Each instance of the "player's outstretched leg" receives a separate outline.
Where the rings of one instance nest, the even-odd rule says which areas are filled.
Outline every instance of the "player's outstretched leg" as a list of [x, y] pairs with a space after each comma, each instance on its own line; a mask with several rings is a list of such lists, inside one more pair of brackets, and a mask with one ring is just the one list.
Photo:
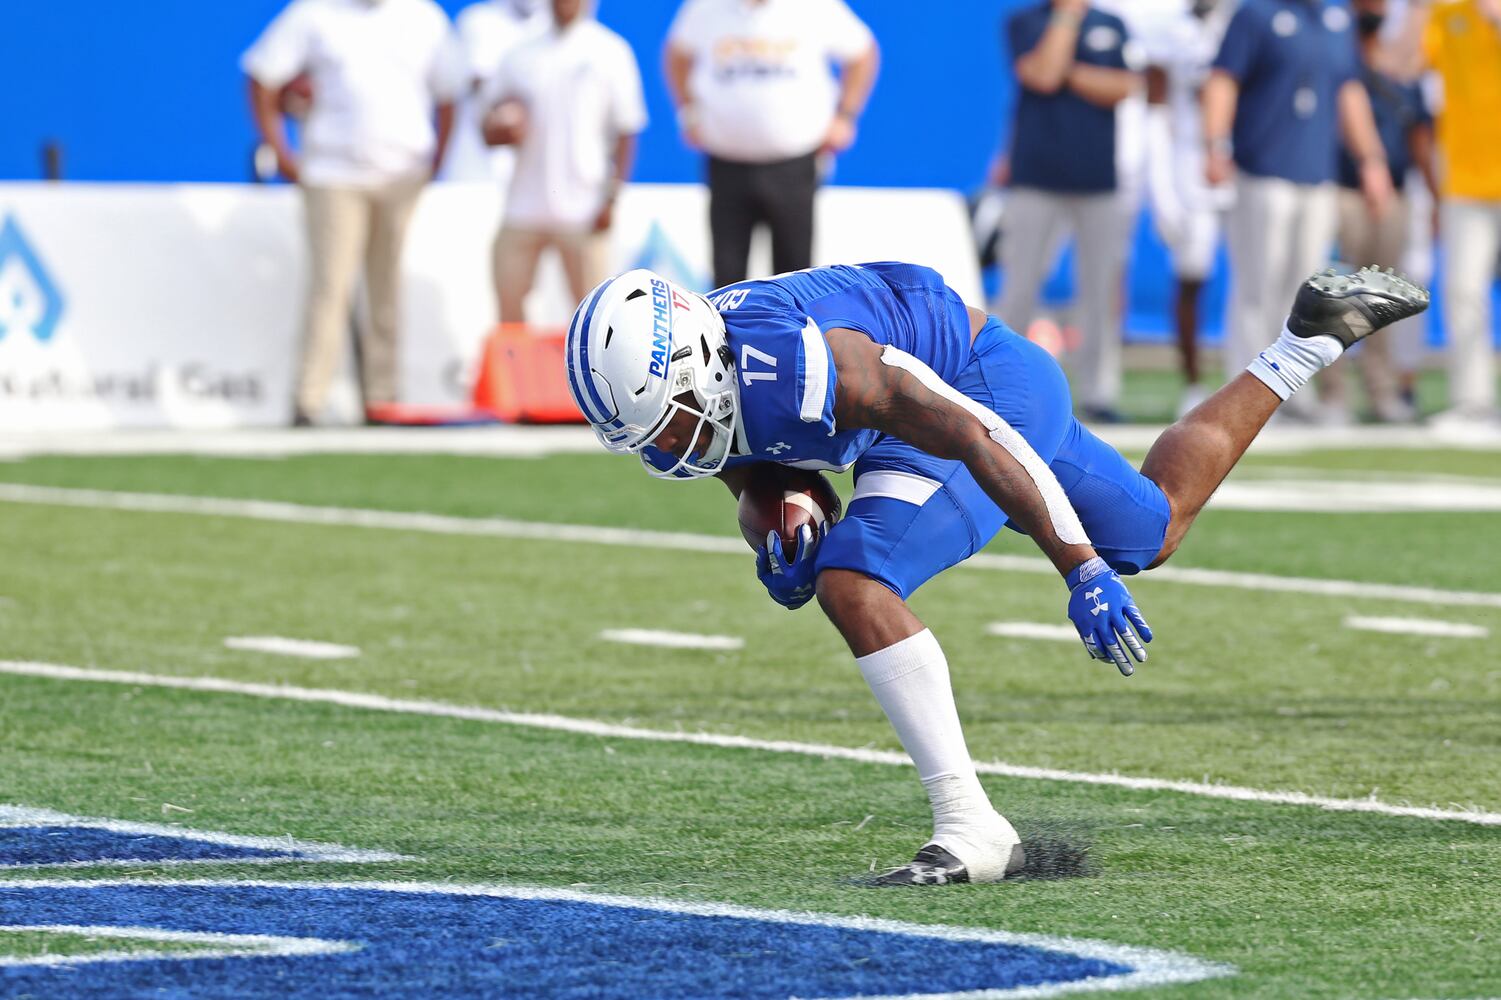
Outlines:
[[1157, 565], [1174, 552], [1196, 516], [1280, 404], [1354, 343], [1399, 320], [1423, 312], [1430, 300], [1426, 289], [1389, 270], [1366, 267], [1351, 273], [1336, 273], [1332, 268], [1310, 278], [1300, 289], [1280, 337], [1241, 374], [1163, 433], [1147, 455], [1140, 471], [1162, 489], [1171, 505], [1171, 519]]
[[847, 641], [861, 671], [916, 767], [934, 812], [934, 833], [912, 862], [878, 878], [882, 885], [927, 885], [957, 882], [994, 882], [1021, 868], [1025, 860], [1020, 840], [1012, 825], [994, 809], [980, 784], [963, 735], [953, 697], [946, 658], [936, 640], [896, 593], [866, 575], [849, 570], [829, 569], [819, 575], [816, 592], [822, 608]]

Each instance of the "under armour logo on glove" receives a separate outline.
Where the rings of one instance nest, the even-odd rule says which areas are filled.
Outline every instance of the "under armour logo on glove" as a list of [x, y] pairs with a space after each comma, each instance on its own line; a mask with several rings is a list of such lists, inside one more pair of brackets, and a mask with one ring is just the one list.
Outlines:
[[1067, 582], [1071, 592], [1067, 612], [1090, 656], [1116, 665], [1123, 675], [1130, 675], [1135, 671], [1130, 661], [1146, 662], [1147, 655], [1144, 645], [1152, 640], [1152, 633], [1119, 575], [1100, 558], [1095, 556], [1068, 573]]

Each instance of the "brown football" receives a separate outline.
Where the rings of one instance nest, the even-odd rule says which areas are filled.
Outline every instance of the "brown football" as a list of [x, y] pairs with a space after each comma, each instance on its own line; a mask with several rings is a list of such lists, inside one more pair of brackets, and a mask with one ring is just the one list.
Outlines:
[[838, 521], [841, 511], [841, 501], [830, 481], [822, 473], [769, 463], [759, 463], [751, 467], [738, 503], [738, 521], [743, 535], [752, 548], [762, 547], [769, 532], [776, 531], [781, 535], [784, 553], [789, 560], [795, 557], [800, 528], [806, 524], [816, 532]]

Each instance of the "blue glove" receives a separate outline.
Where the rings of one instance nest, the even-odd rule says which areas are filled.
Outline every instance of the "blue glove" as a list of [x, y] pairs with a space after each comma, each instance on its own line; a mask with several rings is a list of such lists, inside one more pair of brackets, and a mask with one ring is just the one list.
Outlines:
[[1120, 577], [1098, 556], [1081, 564], [1068, 574], [1066, 581], [1071, 591], [1067, 611], [1091, 657], [1115, 664], [1123, 675], [1130, 676], [1134, 670], [1125, 650], [1140, 663], [1148, 660], [1144, 644], [1152, 641], [1152, 633]]
[[766, 546], [757, 549], [757, 575], [773, 599], [791, 611], [805, 605], [814, 595], [816, 579], [814, 568], [817, 545], [828, 529], [815, 535], [811, 527], [804, 525], [801, 529], [795, 558], [789, 562], [785, 557], [780, 536], [776, 531], [767, 533]]

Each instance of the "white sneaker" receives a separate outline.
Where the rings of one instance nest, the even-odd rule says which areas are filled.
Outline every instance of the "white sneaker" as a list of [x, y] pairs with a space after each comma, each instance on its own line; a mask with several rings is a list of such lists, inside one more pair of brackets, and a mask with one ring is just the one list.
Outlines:
[[919, 850], [913, 861], [879, 877], [875, 883], [884, 886], [961, 884], [997, 882], [1021, 869], [1025, 863], [1025, 854], [1018, 835], [1009, 822], [998, 813], [993, 813], [989, 823], [936, 829], [932, 840]]

